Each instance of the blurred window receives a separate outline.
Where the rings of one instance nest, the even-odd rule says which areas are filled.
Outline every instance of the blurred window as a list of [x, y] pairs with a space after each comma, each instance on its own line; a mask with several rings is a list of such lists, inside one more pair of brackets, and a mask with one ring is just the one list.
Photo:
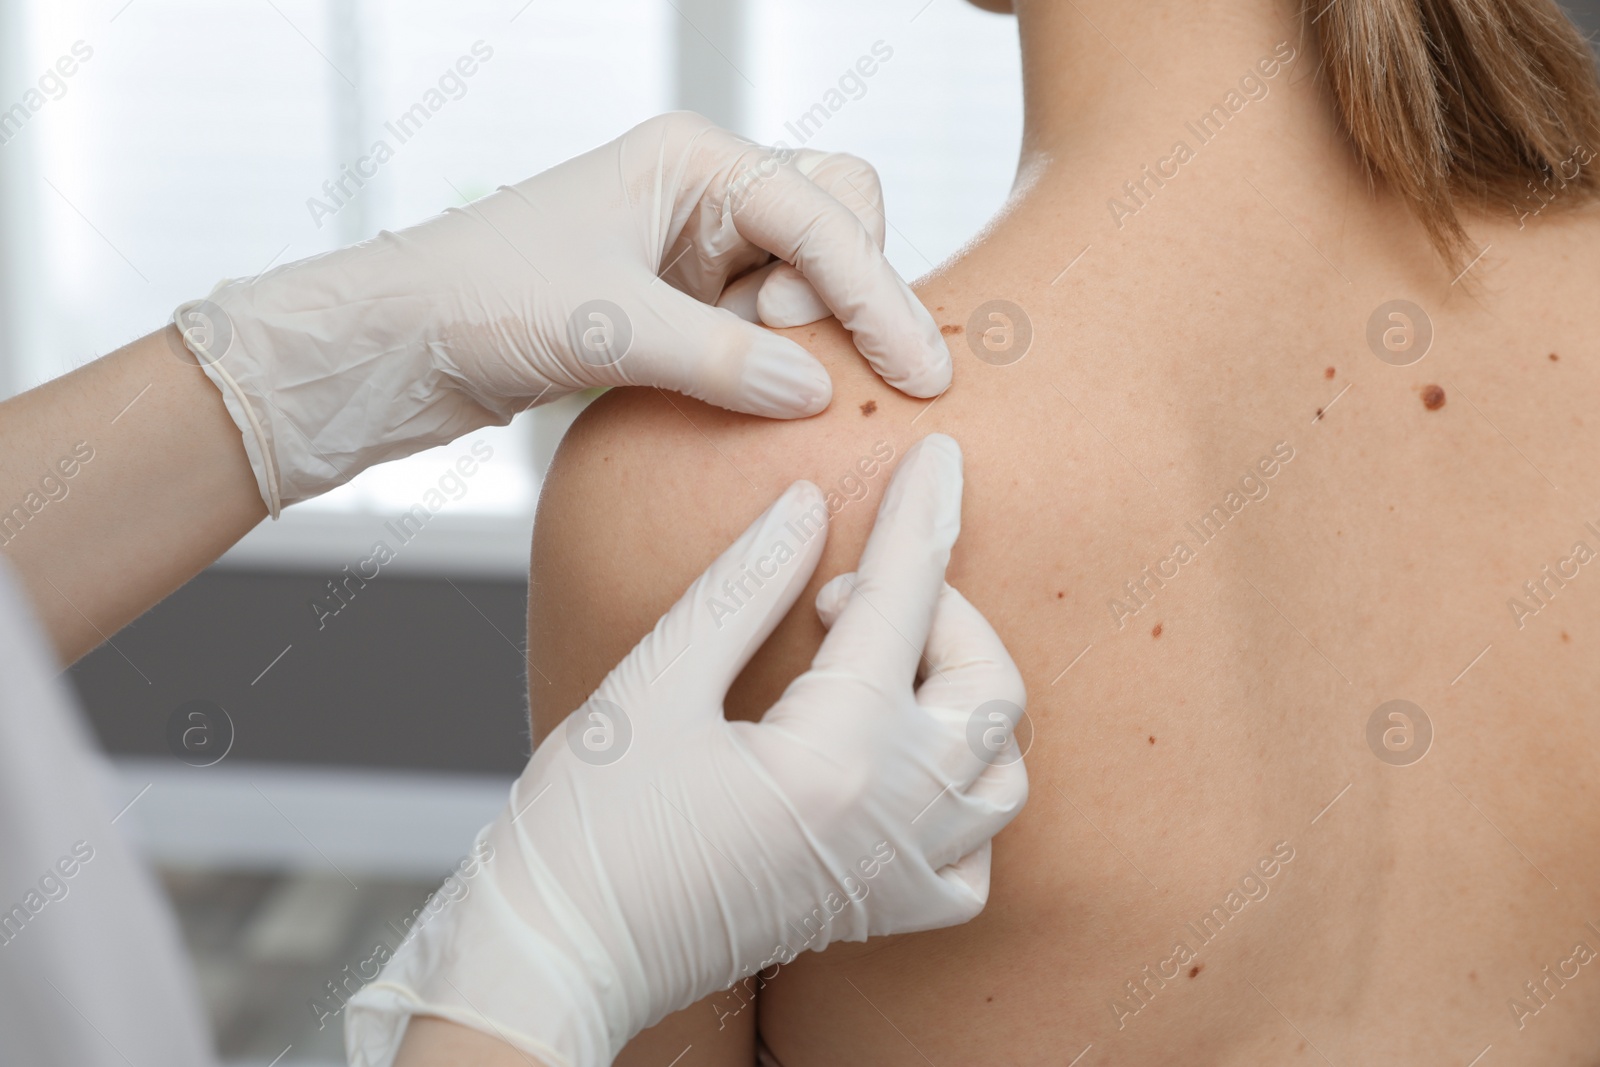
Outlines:
[[[159, 326], [179, 302], [206, 294], [219, 278], [244, 276], [414, 221], [547, 168], [683, 102], [695, 104], [757, 140], [854, 151], [880, 168], [890, 210], [889, 257], [907, 278], [924, 273], [959, 247], [1005, 198], [1021, 129], [1014, 23], [951, 0], [860, 5], [837, 0], [463, 0], [447, 5], [415, 0], [0, 0], [9, 41], [0, 60], [0, 109], [38, 88], [43, 103], [15, 128], [0, 126], [0, 237], [10, 248], [0, 307], [14, 316], [0, 385], [19, 390], [64, 372]], [[296, 565], [328, 541], [316, 529], [409, 508], [465, 444], [367, 471], [347, 487], [258, 530], [233, 557]], [[482, 433], [496, 453], [442, 525], [504, 528], [515, 541], [505, 565], [520, 567], [542, 465], [577, 404]], [[383, 138], [394, 155], [352, 198], [326, 188]], [[403, 117], [431, 89], [447, 99], [419, 129]], [[477, 63], [470, 78], [452, 70], [464, 55]], [[71, 75], [47, 75], [64, 55]]]

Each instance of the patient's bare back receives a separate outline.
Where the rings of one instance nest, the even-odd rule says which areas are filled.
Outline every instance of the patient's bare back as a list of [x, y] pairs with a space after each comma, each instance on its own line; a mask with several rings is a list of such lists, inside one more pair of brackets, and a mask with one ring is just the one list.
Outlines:
[[[988, 910], [966, 927], [810, 953], [643, 1036], [621, 1062], [749, 1063], [754, 1024], [784, 1067], [872, 1064], [1264, 1063], [1469, 1063], [1594, 1063], [1600, 1056], [1600, 819], [1595, 790], [1600, 698], [1600, 415], [1600, 227], [1589, 213], [1527, 225], [1484, 219], [1473, 236], [1491, 248], [1457, 284], [1433, 259], [1385, 243], [1403, 212], [1380, 206], [1327, 223], [1360, 180], [1352, 171], [1270, 175], [1287, 215], [1226, 174], [1220, 147], [1209, 178], [1196, 169], [1188, 207], [1136, 218], [1144, 232], [1107, 238], [1100, 200], [1116, 161], [1026, 198], [977, 247], [919, 288], [957, 356], [957, 384], [937, 402], [912, 401], [882, 386], [831, 323], [790, 332], [829, 363], [837, 395], [824, 416], [785, 426], [731, 415], [664, 393], [604, 397], [563, 448], [536, 536], [530, 678], [541, 729], [559, 719], [733, 534], [795, 477], [833, 491], [832, 533], [815, 585], [854, 565], [894, 457], [935, 429], [957, 437], [967, 456], [964, 528], [949, 578], [996, 624], [1028, 681], [1030, 805], [996, 843]], [[822, 634], [805, 597], [732, 694], [730, 713], [757, 716], [807, 663]]]

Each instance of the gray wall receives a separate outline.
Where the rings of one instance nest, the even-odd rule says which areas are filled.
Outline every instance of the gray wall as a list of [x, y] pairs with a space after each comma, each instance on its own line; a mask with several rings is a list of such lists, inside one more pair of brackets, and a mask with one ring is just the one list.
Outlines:
[[1561, 5], [1578, 25], [1592, 38], [1600, 34], [1600, 0], [1561, 0]]
[[195, 700], [222, 707], [233, 724], [234, 742], [225, 759], [516, 774], [529, 755], [524, 647], [526, 582], [379, 576], [320, 628], [306, 601], [323, 591], [325, 576], [215, 570], [204, 573], [71, 669], [70, 676], [99, 736], [112, 754], [162, 755], [169, 753], [168, 724], [177, 708]]

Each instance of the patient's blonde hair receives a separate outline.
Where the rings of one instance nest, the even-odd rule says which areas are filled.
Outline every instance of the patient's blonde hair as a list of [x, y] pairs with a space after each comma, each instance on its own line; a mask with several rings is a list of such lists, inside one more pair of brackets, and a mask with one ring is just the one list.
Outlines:
[[1370, 176], [1380, 177], [1407, 201], [1446, 261], [1458, 262], [1466, 241], [1458, 210], [1530, 212], [1545, 205], [1570, 208], [1600, 193], [1600, 89], [1593, 55], [1582, 35], [1553, 0], [1307, 0], [1307, 17], [1315, 28], [1343, 121]]

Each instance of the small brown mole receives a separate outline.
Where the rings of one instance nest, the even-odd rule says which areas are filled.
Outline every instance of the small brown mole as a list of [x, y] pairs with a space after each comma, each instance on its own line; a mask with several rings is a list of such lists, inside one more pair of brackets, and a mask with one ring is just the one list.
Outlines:
[[986, 1003], [993, 1002], [994, 998], [991, 994], [991, 996], [986, 997]]
[[1149, 735], [1147, 739], [1149, 744], [1154, 745], [1156, 742], [1156, 737], [1153, 735]]
[[1548, 354], [1548, 359], [1553, 362], [1559, 361], [1559, 356], [1556, 352], [1552, 352]]
[[934, 310], [939, 311], [943, 311], [945, 310], [944, 306], [939, 306]]
[[1322, 419], [1324, 415], [1324, 409], [1319, 407], [1316, 411], [1314, 421]]
[[1566, 631], [1562, 631], [1560, 635], [1562, 641], [1569, 643], [1571, 639], [1569, 635]]
[[964, 333], [964, 326], [957, 324], [944, 324], [940, 326], [940, 333], [947, 336], [952, 335]]
[[870, 399], [859, 405], [860, 412], [864, 416], [870, 416], [877, 411], [877, 405], [876, 401]]
[[1197, 964], [1188, 970], [1188, 977], [1193, 978], [1197, 976], [1202, 970], [1205, 964]]
[[1163, 629], [1163, 624], [1159, 622], [1153, 627], [1151, 633], [1153, 638], [1158, 638], [1162, 635]]
[[1065, 595], [1064, 591], [1058, 591], [1056, 595], [1058, 599], [1063, 599]]
[[1324, 377], [1327, 379], [1333, 379], [1336, 375], [1336, 369], [1332, 366], [1328, 366], [1324, 372]]
[[1425, 408], [1431, 411], [1437, 410], [1444, 406], [1446, 402], [1445, 390], [1436, 384], [1430, 384], [1422, 388], [1421, 398]]

